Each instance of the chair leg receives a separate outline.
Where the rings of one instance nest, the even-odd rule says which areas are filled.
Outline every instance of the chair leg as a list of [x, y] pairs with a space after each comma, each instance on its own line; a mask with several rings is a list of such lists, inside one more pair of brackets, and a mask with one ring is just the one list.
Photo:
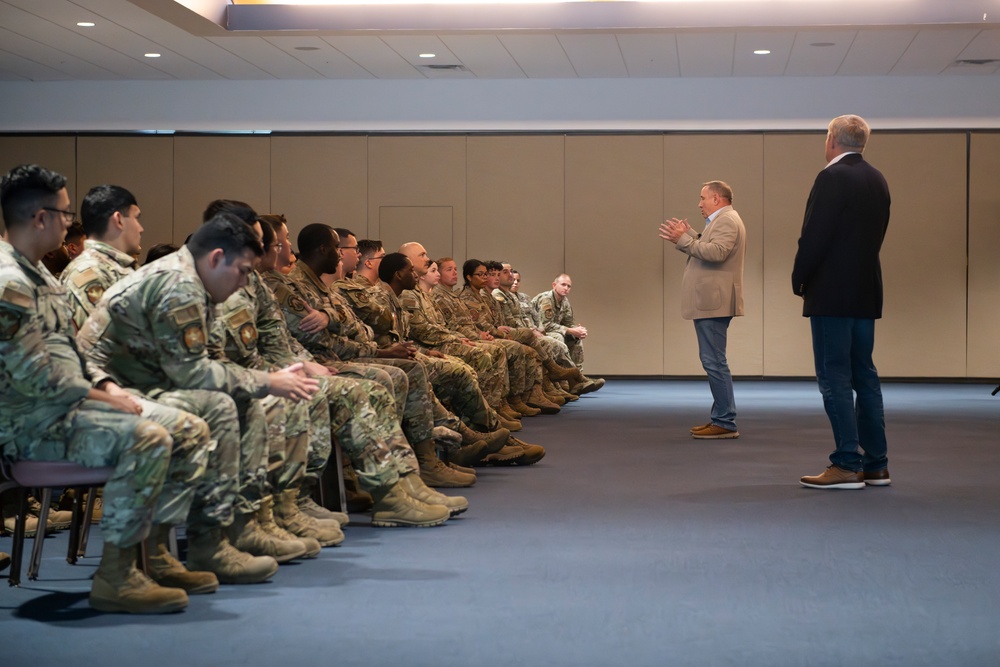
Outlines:
[[33, 581], [37, 579], [40, 566], [41, 554], [46, 532], [48, 514], [51, 502], [52, 488], [43, 488], [41, 491], [41, 508], [38, 519], [38, 525], [28, 569], [28, 578]]
[[93, 488], [89, 488], [85, 494], [84, 509], [83, 513], [84, 515], [78, 550], [78, 557], [83, 558], [86, 554], [86, 550], [89, 538], [89, 533], [96, 501]]
[[9, 585], [13, 587], [19, 586], [23, 556], [27, 515], [27, 500], [28, 490], [22, 487], [17, 489], [17, 513], [13, 540], [12, 557], [8, 579]]
[[84, 521], [83, 504], [81, 501], [82, 489], [77, 488], [73, 494], [72, 507], [72, 519], [69, 536], [67, 554], [67, 562], [75, 565], [79, 557], [78, 551], [81, 538], [81, 527]]
[[343, 471], [343, 455], [339, 442], [334, 441], [333, 445], [334, 461], [337, 474], [337, 490], [339, 498], [339, 506], [336, 510], [347, 514], [347, 497], [344, 480]]

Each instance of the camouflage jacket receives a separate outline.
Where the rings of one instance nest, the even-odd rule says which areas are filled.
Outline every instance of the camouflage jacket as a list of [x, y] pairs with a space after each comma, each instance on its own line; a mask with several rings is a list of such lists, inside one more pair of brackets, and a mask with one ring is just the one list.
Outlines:
[[484, 295], [481, 290], [475, 290], [468, 285], [461, 291], [461, 299], [467, 307], [476, 326], [479, 330], [488, 332], [495, 337], [507, 337], [497, 329], [504, 324], [498, 320], [497, 310], [493, 297]]
[[103, 242], [89, 239], [85, 241], [85, 250], [71, 262], [61, 274], [60, 281], [68, 293], [75, 329], [79, 330], [93, 310], [105, 291], [111, 286], [135, 270], [136, 263], [133, 257]]
[[471, 340], [480, 340], [479, 330], [468, 307], [463, 301], [460, 294], [440, 284], [433, 288], [431, 295], [432, 300], [440, 312], [448, 328]]
[[388, 286], [381, 282], [377, 286], [361, 275], [351, 280], [343, 280], [336, 282], [333, 286], [350, 304], [357, 316], [372, 329], [378, 347], [388, 347], [394, 343], [407, 340], [408, 329], [406, 316], [395, 295]]
[[433, 301], [430, 295], [417, 288], [413, 290], [404, 290], [399, 298], [402, 308], [406, 311], [409, 321], [409, 335], [414, 342], [425, 347], [433, 349], [450, 342], [459, 342], [465, 337], [447, 328], [444, 317]]
[[575, 326], [573, 310], [567, 297], [558, 302], [553, 289], [536, 295], [532, 301], [540, 316], [544, 331], [548, 333], [557, 333], [564, 334], [567, 328]]
[[543, 329], [540, 316], [537, 310], [528, 296], [516, 291], [515, 295], [520, 305], [524, 321], [529, 322], [528, 326], [542, 331]]
[[[213, 358], [226, 358], [244, 367], [270, 371], [281, 369], [302, 359], [290, 342], [293, 338], [289, 334], [282, 312], [269, 288], [255, 270], [250, 275], [247, 286], [238, 290], [219, 307], [219, 317], [214, 321], [210, 334], [209, 345]], [[296, 349], [306, 352], [296, 345]]]
[[[92, 387], [73, 337], [74, 328], [63, 288], [40, 262], [36, 265], [6, 242], [0, 246], [0, 446], [7, 455], [16, 458], [15, 440], [33, 439], [62, 420], [70, 410], [81, 404]], [[59, 452], [50, 452], [43, 458], [59, 458]]]
[[[334, 290], [329, 289], [304, 262], [297, 262], [287, 277], [275, 272], [269, 272], [265, 278], [285, 316], [290, 332], [321, 363], [376, 356], [378, 348], [373, 332], [364, 322], [360, 320], [344, 297]], [[308, 313], [307, 306], [326, 313], [330, 322], [325, 330], [310, 334], [301, 331], [297, 325]]]
[[516, 294], [498, 288], [492, 291], [492, 296], [499, 308], [503, 323], [513, 328], [534, 328], [534, 324], [528, 316], [523, 312], [521, 304]]
[[207, 342], [216, 310], [196, 270], [194, 258], [186, 246], [179, 251], [141, 268], [109, 288], [76, 337], [87, 359], [87, 367], [96, 382], [111, 378], [119, 385], [154, 394], [175, 389], [200, 389], [222, 391], [238, 399], [264, 397], [268, 394], [269, 380], [266, 372], [242, 368], [235, 364], [210, 358]]

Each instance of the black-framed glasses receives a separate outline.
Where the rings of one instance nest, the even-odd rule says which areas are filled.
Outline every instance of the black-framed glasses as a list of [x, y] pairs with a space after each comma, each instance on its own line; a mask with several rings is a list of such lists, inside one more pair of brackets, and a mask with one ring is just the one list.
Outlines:
[[477, 271], [472, 274], [472, 276], [481, 278], [487, 276], [487, 272], [481, 272]]
[[384, 254], [382, 255], [377, 255], [370, 258], [371, 261], [379, 260], [385, 257], [386, 255]]
[[281, 243], [277, 243], [273, 246], [275, 250], [280, 252], [280, 251], [284, 249], [285, 245]]
[[340, 251], [347, 250], [352, 250], [357, 251], [358, 247], [359, 246], [356, 245], [352, 246], [340, 246]]
[[41, 210], [60, 214], [65, 218], [63, 219], [68, 219], [71, 224], [76, 222], [77, 216], [77, 212], [70, 210], [63, 210], [51, 207], [41, 207]]

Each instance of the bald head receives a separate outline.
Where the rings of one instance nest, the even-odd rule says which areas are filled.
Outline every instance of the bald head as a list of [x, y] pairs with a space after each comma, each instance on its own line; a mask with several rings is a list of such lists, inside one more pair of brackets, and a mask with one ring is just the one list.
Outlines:
[[408, 242], [399, 247], [398, 252], [406, 256], [412, 263], [415, 274], [418, 279], [426, 274], [432, 262], [428, 256], [424, 247], [420, 244], [416, 242]]

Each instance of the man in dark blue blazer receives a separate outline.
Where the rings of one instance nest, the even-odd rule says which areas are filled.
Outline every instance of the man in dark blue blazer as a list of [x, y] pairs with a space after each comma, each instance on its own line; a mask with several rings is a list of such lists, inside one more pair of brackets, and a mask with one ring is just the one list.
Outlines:
[[792, 276], [793, 291], [804, 299], [803, 315], [810, 318], [817, 379], [837, 447], [830, 457], [831, 464], [821, 475], [801, 477], [800, 483], [806, 487], [825, 489], [860, 489], [868, 485], [890, 485], [883, 405], [879, 378], [872, 360], [875, 320], [881, 317], [883, 294], [879, 254], [889, 220], [890, 196], [884, 176], [861, 157], [871, 131], [867, 123], [858, 116], [848, 115], [835, 118], [829, 125], [825, 147], [828, 166], [817, 176], [808, 200]]

